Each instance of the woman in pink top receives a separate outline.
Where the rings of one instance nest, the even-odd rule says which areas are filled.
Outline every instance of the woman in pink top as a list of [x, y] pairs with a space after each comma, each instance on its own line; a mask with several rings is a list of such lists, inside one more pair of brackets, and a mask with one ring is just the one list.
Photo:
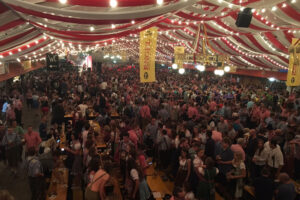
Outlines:
[[[92, 179], [90, 183], [88, 185], [85, 192], [85, 200], [105, 200], [106, 196], [105, 189], [105, 185], [108, 181], [110, 177], [110, 176], [107, 172], [102, 169], [98, 169], [96, 173], [94, 174]], [[99, 161], [98, 165], [99, 167], [99, 163], [100, 163]]]

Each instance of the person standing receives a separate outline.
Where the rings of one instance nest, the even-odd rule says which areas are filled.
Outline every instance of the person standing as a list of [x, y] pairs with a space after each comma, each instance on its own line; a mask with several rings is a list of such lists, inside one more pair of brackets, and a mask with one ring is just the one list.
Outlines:
[[188, 182], [191, 172], [191, 159], [188, 158], [188, 151], [183, 149], [181, 150], [181, 154], [179, 158], [179, 167], [175, 181], [175, 186], [179, 186], [182, 187], [184, 183]]
[[39, 160], [36, 155], [36, 151], [34, 147], [30, 147], [28, 150], [28, 156], [26, 160], [26, 164], [28, 172], [29, 186], [30, 186], [31, 194], [31, 200], [44, 200], [45, 198], [45, 188], [44, 176], [41, 162]]
[[[105, 190], [105, 185], [108, 181], [110, 179], [110, 175], [104, 170], [100, 168], [98, 168], [98, 169], [91, 180], [91, 181], [88, 185], [85, 192], [85, 200], [104, 200], [106, 195]], [[99, 163], [95, 164], [97, 167], [100, 164], [98, 160], [94, 160], [94, 161]]]
[[214, 200], [215, 198], [215, 187], [214, 180], [219, 171], [215, 166], [214, 168], [214, 162], [212, 158], [211, 157], [207, 157], [205, 161], [205, 168], [204, 166], [198, 167], [196, 172], [199, 178], [199, 182], [197, 186], [197, 192], [196, 196], [200, 199], [210, 200]]
[[267, 168], [263, 168], [261, 171], [261, 176], [254, 179], [253, 185], [254, 187], [255, 192], [255, 196], [257, 200], [271, 200], [273, 199], [274, 189], [274, 185], [275, 187], [273, 180], [269, 177], [270, 175], [270, 173], [268, 169]]
[[274, 138], [270, 140], [269, 146], [270, 148], [268, 154], [267, 161], [266, 163], [269, 168], [271, 172], [271, 177], [276, 178], [277, 178], [284, 164], [283, 156], [282, 152], [280, 148], [277, 144], [277, 142], [275, 138]]
[[230, 194], [228, 192], [228, 183], [229, 183], [226, 178], [226, 174], [232, 170], [233, 168], [232, 163], [233, 157], [234, 159], [234, 154], [231, 149], [230, 146], [231, 146], [231, 142], [229, 138], [224, 138], [221, 144], [222, 148], [221, 147], [221, 152], [216, 157], [216, 158], [218, 165], [219, 173], [217, 177], [216, 177], [223, 187], [221, 192], [223, 193], [225, 197], [229, 198]]
[[47, 140], [47, 120], [45, 116], [44, 117], [43, 116], [40, 124], [39, 127], [39, 133], [42, 140], [45, 141]]
[[234, 167], [232, 171], [230, 171], [227, 175], [227, 179], [230, 180], [237, 180], [235, 181], [234, 181], [235, 185], [234, 190], [235, 191], [234, 194], [235, 199], [239, 199], [242, 197], [243, 193], [243, 180], [246, 176], [246, 168], [245, 164], [243, 160], [243, 154], [240, 152], [236, 153], [234, 153], [234, 158], [232, 162]]
[[2, 115], [1, 118], [2, 116], [2, 121], [5, 122], [6, 120], [6, 114], [9, 104], [7, 99], [5, 97], [4, 102], [2, 106]]
[[288, 174], [286, 173], [282, 173], [278, 176], [280, 183], [281, 183], [277, 189], [276, 194], [276, 200], [294, 200], [296, 197], [296, 193], [294, 184], [292, 183]]
[[22, 102], [18, 96], [14, 102], [14, 106], [16, 119], [17, 124], [20, 125], [22, 124], [22, 110], [23, 106]]
[[254, 155], [252, 160], [254, 164], [254, 167], [253, 174], [250, 175], [253, 177], [258, 177], [260, 175], [261, 171], [265, 165], [268, 154], [267, 150], [264, 147], [264, 141], [261, 139], [259, 139], [258, 142], [258, 147]]
[[13, 131], [13, 128], [8, 128], [7, 131], [2, 140], [2, 145], [5, 146], [6, 157], [8, 161], [8, 164], [13, 174], [16, 175], [17, 171], [17, 167], [19, 159], [18, 145], [20, 144], [20, 139], [17, 133]]
[[39, 145], [42, 141], [38, 133], [33, 131], [31, 125], [29, 125], [27, 131], [27, 132], [24, 136], [25, 141], [26, 145], [26, 150], [27, 152], [30, 148], [34, 148], [37, 152], [38, 150]]
[[26, 99], [27, 107], [28, 109], [33, 107], [33, 98], [32, 91], [29, 89], [26, 94]]
[[[16, 121], [13, 121], [12, 125], [12, 129], [13, 128], [15, 133], [18, 134], [19, 137], [21, 141], [22, 141], [24, 137], [24, 129], [20, 126], [18, 125]], [[21, 142], [18, 144], [18, 148], [19, 156], [20, 161], [22, 161], [23, 145], [23, 143]]]

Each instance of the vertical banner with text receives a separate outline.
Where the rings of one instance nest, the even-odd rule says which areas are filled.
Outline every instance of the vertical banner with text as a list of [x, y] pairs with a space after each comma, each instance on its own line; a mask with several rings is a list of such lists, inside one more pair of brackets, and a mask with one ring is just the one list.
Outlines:
[[22, 61], [22, 65], [24, 70], [30, 69], [31, 67], [31, 60], [25, 60], [27, 61]]
[[185, 47], [183, 46], [175, 46], [174, 49], [174, 59], [175, 57], [174, 62], [179, 66], [177, 67], [182, 68], [183, 66], [183, 61], [182, 57], [184, 57]]
[[151, 28], [144, 31], [140, 32], [140, 81], [143, 82], [152, 82], [156, 81], [155, 74], [155, 58], [156, 54], [157, 36], [157, 30], [156, 26]]
[[299, 86], [300, 84], [300, 39], [296, 38], [292, 38], [292, 43], [289, 49], [290, 56], [289, 59], [289, 65], [286, 84], [288, 86]]
[[0, 62], [0, 75], [7, 73], [6, 72], [5, 68], [4, 63]]

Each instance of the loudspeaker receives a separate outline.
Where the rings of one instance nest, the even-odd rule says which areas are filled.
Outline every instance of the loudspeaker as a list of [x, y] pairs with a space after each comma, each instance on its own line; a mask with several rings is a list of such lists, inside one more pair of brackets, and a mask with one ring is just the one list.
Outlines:
[[237, 27], [242, 27], [247, 28], [249, 27], [251, 22], [252, 16], [251, 8], [245, 8], [244, 10], [238, 13], [238, 16], [236, 20], [236, 23], [235, 23]]

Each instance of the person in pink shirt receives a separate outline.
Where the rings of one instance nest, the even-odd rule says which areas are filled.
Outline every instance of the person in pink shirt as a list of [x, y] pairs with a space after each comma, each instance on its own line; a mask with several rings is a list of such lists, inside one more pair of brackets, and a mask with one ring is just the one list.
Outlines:
[[212, 132], [212, 139], [216, 142], [221, 142], [222, 140], [222, 133], [215, 130], [213, 131]]
[[140, 109], [141, 123], [141, 127], [142, 129], [146, 127], [147, 124], [149, 119], [151, 119], [151, 115], [149, 106], [145, 103], [144, 104]]
[[187, 113], [189, 118], [191, 119], [198, 116], [198, 111], [196, 107], [194, 107], [191, 103], [190, 106], [188, 108], [188, 113]]
[[137, 149], [138, 143], [138, 138], [136, 133], [134, 129], [132, 129], [128, 131], [129, 137], [129, 138], [134, 145], [135, 145], [135, 149]]
[[32, 130], [32, 126], [28, 126], [27, 132], [24, 136], [25, 141], [26, 145], [26, 152], [29, 148], [34, 147], [37, 151], [39, 146], [39, 145], [42, 141], [39, 135], [39, 133], [35, 132]]
[[233, 144], [231, 145], [231, 149], [233, 152], [234, 153], [240, 153], [242, 156], [242, 160], [245, 161], [245, 152], [243, 148], [243, 147], [245, 144], [245, 140], [242, 138], [238, 138], [237, 140], [237, 144]]
[[270, 110], [268, 110], [263, 104], [261, 110], [260, 117], [262, 122], [263, 121], [270, 116]]
[[149, 106], [145, 103], [141, 108], [140, 110], [140, 114], [142, 118], [147, 119], [151, 118], [150, 110]]
[[216, 102], [213, 100], [209, 103], [209, 110], [211, 111], [215, 111], [217, 106]]

